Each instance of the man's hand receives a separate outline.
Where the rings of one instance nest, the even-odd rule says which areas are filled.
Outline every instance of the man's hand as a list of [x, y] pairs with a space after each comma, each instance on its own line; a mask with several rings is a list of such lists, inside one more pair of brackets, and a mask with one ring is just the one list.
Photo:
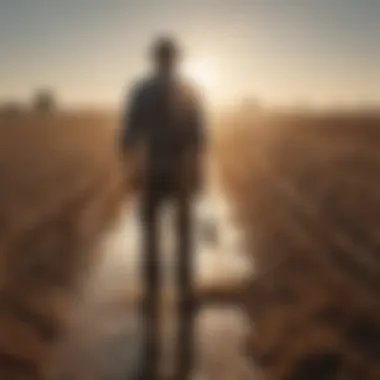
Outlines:
[[202, 191], [204, 186], [204, 156], [194, 149], [188, 149], [185, 155], [183, 165], [183, 170], [181, 173], [182, 177], [181, 182], [182, 191], [186, 192], [189, 195], [194, 196], [198, 193]]
[[124, 169], [126, 181], [126, 186], [131, 189], [135, 194], [141, 191], [144, 185], [145, 167], [145, 148], [141, 143], [140, 145], [131, 150], [125, 151], [123, 159], [124, 165]]

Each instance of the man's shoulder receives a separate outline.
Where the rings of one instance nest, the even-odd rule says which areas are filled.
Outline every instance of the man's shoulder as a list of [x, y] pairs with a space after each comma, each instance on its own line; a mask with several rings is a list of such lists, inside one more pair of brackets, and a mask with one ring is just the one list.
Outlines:
[[180, 77], [178, 82], [181, 90], [184, 95], [190, 100], [197, 102], [201, 101], [202, 97], [202, 94], [199, 88], [195, 82], [187, 78]]
[[136, 94], [141, 94], [145, 92], [152, 87], [153, 83], [153, 78], [149, 76], [150, 77], [143, 77], [138, 79], [133, 83], [132, 88], [133, 92]]
[[190, 79], [183, 76], [178, 76], [177, 79], [177, 84], [182, 87], [186, 91], [195, 93], [197, 91], [197, 87], [195, 82]]
[[167, 77], [156, 75], [150, 75], [137, 79], [132, 86], [133, 92], [137, 97], [145, 97], [150, 94], [155, 94], [163, 88], [167, 88], [167, 85], [172, 86], [178, 90], [180, 94], [188, 99], [196, 102], [201, 100], [202, 97], [198, 87], [194, 82], [186, 78], [179, 76], [173, 79], [168, 81]]

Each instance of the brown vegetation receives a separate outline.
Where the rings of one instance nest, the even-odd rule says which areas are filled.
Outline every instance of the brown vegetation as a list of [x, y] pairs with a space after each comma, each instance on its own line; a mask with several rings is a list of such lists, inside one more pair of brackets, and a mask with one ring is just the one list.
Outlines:
[[236, 208], [237, 217], [245, 233], [255, 264], [256, 275], [245, 298], [255, 325], [255, 333], [250, 345], [253, 357], [270, 380], [318, 378], [341, 379], [379, 379], [380, 315], [380, 278], [379, 274], [380, 210], [380, 117], [375, 115], [331, 115], [262, 115], [235, 125], [228, 123], [216, 146], [225, 187]]
[[[199, 290], [201, 297], [218, 303], [237, 298], [245, 303], [255, 324], [255, 335], [249, 344], [253, 357], [270, 379], [309, 378], [311, 372], [344, 379], [379, 378], [378, 357], [379, 349], [380, 283], [378, 266], [380, 198], [380, 117], [373, 115], [252, 115], [233, 115], [223, 118], [212, 147], [227, 194], [235, 205], [236, 219], [243, 229], [255, 263], [256, 276], [243, 296], [229, 284], [223, 289], [206, 286]], [[64, 332], [76, 285], [94, 258], [90, 247], [114, 220], [126, 196], [131, 194], [129, 170], [117, 154], [116, 118], [97, 115], [53, 115], [13, 114], [0, 117], [0, 363], [8, 363], [1, 367], [0, 377], [12, 380], [22, 372], [23, 378], [38, 376], [49, 370], [51, 348]], [[107, 366], [100, 362], [90, 370]]]
[[[25, 113], [0, 115], [0, 247], [1, 276], [0, 287], [0, 377], [14, 380], [22, 372], [23, 379], [40, 379], [51, 370], [57, 377], [64, 375], [73, 380], [81, 378], [104, 379], [117, 372], [124, 378], [130, 362], [136, 355], [130, 354], [141, 337], [129, 324], [131, 308], [142, 293], [136, 288], [136, 294], [129, 293], [122, 299], [110, 299], [108, 303], [84, 310], [85, 316], [80, 314], [69, 320], [70, 313], [79, 296], [77, 282], [82, 280], [94, 261], [97, 250], [90, 249], [114, 220], [126, 196], [132, 196], [130, 176], [135, 166], [131, 157], [122, 160], [118, 154], [116, 130], [117, 122], [115, 117], [93, 114], [41, 114]], [[235, 298], [236, 288], [226, 283], [221, 289], [212, 283], [197, 289], [201, 299], [219, 305]], [[10, 355], [13, 361], [11, 365], [4, 365], [4, 355]], [[173, 310], [169, 301], [165, 306], [166, 316]], [[206, 346], [213, 353], [212, 341]], [[57, 350], [59, 358], [53, 358]], [[99, 318], [91, 313], [100, 313]], [[233, 328], [228, 334], [234, 335]], [[53, 362], [59, 363], [51, 368]]]
[[124, 186], [120, 160], [115, 149], [115, 129], [112, 120], [94, 116], [52, 115], [39, 116], [30, 114], [0, 116], [0, 298], [0, 379], [39, 379], [48, 371], [52, 361], [52, 349], [64, 333], [69, 312], [76, 295], [76, 286], [94, 259], [91, 247], [96, 241], [100, 233], [104, 232], [119, 211], [127, 190]]

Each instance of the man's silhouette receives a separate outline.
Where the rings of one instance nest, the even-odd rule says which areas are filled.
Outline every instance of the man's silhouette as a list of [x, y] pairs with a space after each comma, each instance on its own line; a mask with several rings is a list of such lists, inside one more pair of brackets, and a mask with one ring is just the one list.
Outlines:
[[176, 205], [177, 219], [176, 223], [178, 242], [178, 258], [177, 275], [179, 324], [178, 339], [180, 346], [176, 351], [177, 376], [184, 380], [188, 375], [191, 367], [192, 321], [194, 306], [194, 299], [192, 294], [190, 221], [191, 199], [199, 184], [200, 158], [204, 145], [204, 131], [201, 101], [192, 85], [182, 78], [179, 73], [180, 59], [180, 51], [174, 40], [169, 38], [160, 38], [155, 42], [152, 50], [155, 69], [153, 75], [137, 84], [127, 109], [122, 138], [123, 150], [130, 150], [142, 144], [146, 153], [142, 180], [142, 214], [145, 231], [144, 244], [144, 283], [146, 284], [144, 306], [144, 311], [147, 321], [144, 379], [154, 379], [157, 372], [159, 318], [159, 262], [157, 224], [159, 209], [163, 201], [172, 200]]

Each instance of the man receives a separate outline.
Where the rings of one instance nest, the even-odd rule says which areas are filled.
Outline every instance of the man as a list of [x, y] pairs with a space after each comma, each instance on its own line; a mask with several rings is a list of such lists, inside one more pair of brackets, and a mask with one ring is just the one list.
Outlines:
[[180, 49], [172, 38], [160, 38], [153, 44], [152, 55], [155, 69], [152, 75], [138, 84], [132, 93], [132, 97], [128, 106], [122, 131], [122, 151], [129, 151], [143, 145], [145, 154], [143, 169], [139, 179], [142, 186], [142, 214], [145, 231], [144, 244], [144, 281], [146, 285], [144, 308], [146, 320], [145, 362], [143, 379], [154, 379], [157, 372], [159, 317], [159, 262], [157, 224], [159, 209], [163, 201], [172, 200], [176, 205], [177, 217], [178, 255], [177, 282], [179, 298], [179, 320], [177, 360], [177, 377], [184, 380], [190, 376], [192, 336], [193, 336], [192, 319], [194, 300], [192, 292], [190, 222], [191, 200], [199, 185], [200, 177], [200, 161], [204, 148], [204, 128], [201, 102], [193, 86], [180, 76]]
[[[195, 158], [201, 155], [204, 144], [204, 131], [201, 101], [193, 86], [180, 76], [180, 49], [172, 38], [160, 38], [153, 44], [152, 55], [155, 69], [153, 74], [136, 85], [132, 92], [132, 96], [126, 111], [123, 125], [121, 142], [123, 151], [129, 151], [143, 144], [146, 148], [148, 169], [145, 179], [162, 196], [166, 197], [172, 195], [175, 191], [177, 177], [175, 171], [179, 165], [172, 165], [187, 152], [192, 152]], [[196, 186], [197, 182], [191, 184]]]

